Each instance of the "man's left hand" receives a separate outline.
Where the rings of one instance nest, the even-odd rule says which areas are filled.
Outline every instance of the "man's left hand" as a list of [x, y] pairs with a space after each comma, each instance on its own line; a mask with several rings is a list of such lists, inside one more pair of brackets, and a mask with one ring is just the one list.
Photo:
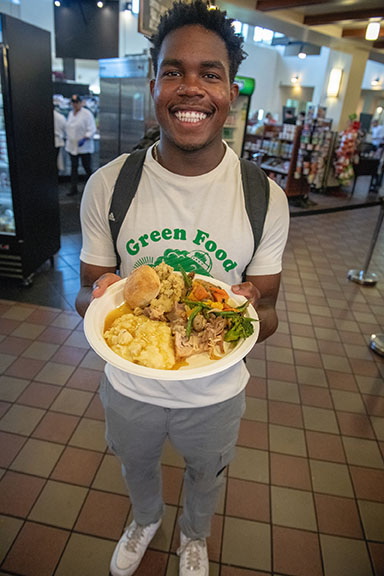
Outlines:
[[253, 306], [256, 306], [261, 297], [261, 293], [252, 282], [247, 281], [247, 282], [232, 286], [231, 289], [234, 294], [242, 295], [248, 300], [250, 301]]

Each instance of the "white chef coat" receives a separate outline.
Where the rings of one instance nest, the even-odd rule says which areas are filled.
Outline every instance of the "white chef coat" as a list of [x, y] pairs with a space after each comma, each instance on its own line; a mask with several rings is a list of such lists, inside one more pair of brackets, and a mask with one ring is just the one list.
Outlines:
[[56, 148], [64, 146], [65, 142], [65, 138], [66, 120], [65, 116], [60, 113], [54, 108], [54, 126], [55, 146]]
[[[94, 142], [93, 138], [96, 131], [96, 124], [93, 114], [85, 108], [81, 108], [75, 115], [73, 111], [69, 113], [66, 124], [66, 132], [67, 138], [65, 147], [66, 151], [73, 155], [76, 155], [94, 152]], [[81, 147], [78, 146], [78, 142], [84, 138], [88, 138]]]
[[377, 147], [384, 143], [384, 125], [380, 125], [374, 126], [372, 128], [372, 144]]

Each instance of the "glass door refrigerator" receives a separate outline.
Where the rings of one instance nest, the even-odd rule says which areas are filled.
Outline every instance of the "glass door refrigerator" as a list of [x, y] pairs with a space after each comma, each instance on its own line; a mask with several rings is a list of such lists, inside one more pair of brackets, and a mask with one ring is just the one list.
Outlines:
[[249, 113], [251, 97], [255, 89], [255, 79], [241, 76], [235, 76], [235, 82], [239, 87], [239, 93], [238, 97], [232, 106], [223, 129], [223, 138], [228, 144], [237, 154], [240, 158], [243, 155], [245, 138]]
[[100, 69], [100, 89], [99, 112], [100, 144], [100, 165], [104, 165], [121, 154], [130, 152], [143, 137], [147, 130], [157, 124], [150, 92], [150, 81], [153, 76], [151, 60], [147, 53], [130, 55], [123, 58], [103, 59], [99, 61]]
[[0, 13], [0, 276], [21, 279], [24, 284], [29, 284], [35, 271], [49, 258], [53, 264], [53, 255], [60, 249], [60, 223], [57, 184], [56, 159], [54, 145], [52, 90], [51, 52], [50, 33], [5, 14]]

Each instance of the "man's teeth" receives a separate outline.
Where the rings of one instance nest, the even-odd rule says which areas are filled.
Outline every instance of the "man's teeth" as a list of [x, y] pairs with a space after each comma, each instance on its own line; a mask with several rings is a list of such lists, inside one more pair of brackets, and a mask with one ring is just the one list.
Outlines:
[[205, 119], [207, 116], [207, 114], [199, 112], [194, 112], [190, 111], [186, 112], [179, 111], [174, 114], [179, 121], [184, 122], [196, 123], [200, 121]]

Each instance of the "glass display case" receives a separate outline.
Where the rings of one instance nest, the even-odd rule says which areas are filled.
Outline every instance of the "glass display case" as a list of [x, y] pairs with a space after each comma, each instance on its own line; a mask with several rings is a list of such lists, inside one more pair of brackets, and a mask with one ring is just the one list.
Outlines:
[[244, 151], [244, 147], [251, 97], [255, 89], [255, 79], [241, 76], [236, 76], [235, 81], [239, 87], [239, 94], [236, 100], [231, 106], [231, 108], [225, 124], [223, 128], [223, 138], [231, 148], [235, 151], [238, 156], [242, 156]]
[[0, 233], [4, 233], [12, 235], [16, 234], [15, 220], [13, 208], [12, 192], [10, 178], [7, 141], [4, 117], [3, 99], [1, 81], [1, 76], [0, 78]]
[[60, 249], [60, 224], [53, 122], [51, 54], [51, 42], [49, 32], [0, 12], [0, 276], [22, 280], [25, 285], [29, 284], [38, 268], [47, 260], [53, 261], [53, 255]]

